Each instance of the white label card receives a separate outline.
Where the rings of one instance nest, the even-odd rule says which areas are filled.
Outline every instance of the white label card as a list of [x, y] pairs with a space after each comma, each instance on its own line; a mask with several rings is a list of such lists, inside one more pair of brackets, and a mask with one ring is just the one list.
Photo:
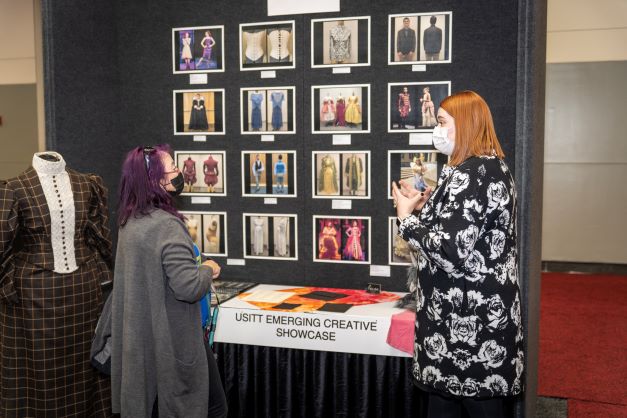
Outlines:
[[211, 204], [211, 197], [207, 196], [193, 196], [191, 199], [191, 203], [194, 204]]
[[260, 75], [262, 79], [271, 78], [276, 78], [276, 71], [274, 70], [264, 70], [266, 71], [261, 71], [261, 73]]
[[196, 142], [206, 142], [207, 140], [207, 136], [203, 135], [194, 135], [193, 137], [193, 141]]
[[244, 266], [245, 264], [245, 259], [239, 259], [227, 258], [226, 263], [228, 264], [226, 265], [240, 266]]
[[333, 135], [333, 145], [351, 145], [351, 135], [349, 134], [343, 134], [339, 135]]
[[334, 67], [332, 71], [333, 74], [350, 74], [351, 72], [351, 67]]
[[391, 276], [391, 270], [389, 265], [371, 265], [370, 268], [370, 276], [389, 277]]
[[269, 205], [276, 205], [278, 202], [277, 198], [264, 198], [264, 204]]
[[190, 74], [190, 84], [207, 84], [208, 82], [208, 75], [205, 73], [201, 73], [199, 74]]
[[312, 13], [317, 13], [340, 12], [340, 0], [318, 0], [314, 1], [292, 0], [267, 0], [267, 4], [268, 16], [285, 15]]
[[333, 199], [332, 202], [332, 209], [341, 210], [351, 210], [352, 208], [352, 202], [351, 200], [347, 200]]
[[274, 142], [275, 140], [275, 136], [273, 135], [261, 135], [261, 141], [264, 142]]
[[430, 133], [413, 133], [409, 135], [409, 145], [432, 145], [432, 134]]
[[412, 71], [415, 72], [425, 72], [426, 70], [426, 65], [424, 64], [414, 64], [416, 65], [412, 65]]

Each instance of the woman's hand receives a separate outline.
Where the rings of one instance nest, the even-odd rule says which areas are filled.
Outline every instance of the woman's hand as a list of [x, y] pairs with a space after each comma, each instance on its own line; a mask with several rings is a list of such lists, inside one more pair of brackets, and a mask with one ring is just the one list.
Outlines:
[[413, 210], [421, 210], [431, 195], [433, 190], [430, 186], [424, 192], [420, 192], [412, 188], [404, 181], [400, 181], [401, 187], [400, 190], [394, 181], [392, 184], [392, 193], [396, 209], [397, 209], [397, 215], [401, 220], [412, 214]]
[[212, 279], [215, 279], [219, 277], [221, 269], [220, 267], [215, 261], [211, 260], [206, 260], [206, 261], [202, 263], [202, 265], [209, 266], [212, 270], [213, 274], [212, 275]]

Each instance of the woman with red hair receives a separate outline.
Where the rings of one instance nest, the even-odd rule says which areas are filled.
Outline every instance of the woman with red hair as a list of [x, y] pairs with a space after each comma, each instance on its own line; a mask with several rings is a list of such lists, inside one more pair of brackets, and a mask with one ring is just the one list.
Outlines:
[[433, 133], [433, 143], [438, 150], [450, 156], [449, 164], [443, 169], [435, 191], [430, 188], [421, 193], [402, 180], [400, 189], [393, 183], [393, 195], [399, 223], [399, 233], [417, 255], [417, 265], [411, 270], [417, 282], [417, 308], [413, 374], [416, 385], [429, 392], [428, 417], [461, 417], [463, 408], [470, 417], [504, 417], [503, 398], [520, 394], [523, 389], [524, 350], [520, 306], [516, 227], [516, 191], [513, 178], [504, 160], [504, 154], [496, 136], [490, 111], [484, 100], [475, 92], [465, 91], [446, 98], [441, 104], [437, 114], [438, 124]]

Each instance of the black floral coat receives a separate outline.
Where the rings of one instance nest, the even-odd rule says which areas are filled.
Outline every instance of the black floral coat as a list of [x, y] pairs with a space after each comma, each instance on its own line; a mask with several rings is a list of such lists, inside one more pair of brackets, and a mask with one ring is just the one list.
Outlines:
[[417, 384], [424, 389], [456, 397], [486, 398], [519, 394], [522, 389], [522, 378], [524, 360], [516, 243], [516, 195], [514, 182], [506, 164], [497, 157], [472, 157], [456, 167], [445, 167], [438, 182], [438, 186], [418, 217], [411, 215], [399, 224], [399, 233], [419, 253], [416, 326], [413, 374]]

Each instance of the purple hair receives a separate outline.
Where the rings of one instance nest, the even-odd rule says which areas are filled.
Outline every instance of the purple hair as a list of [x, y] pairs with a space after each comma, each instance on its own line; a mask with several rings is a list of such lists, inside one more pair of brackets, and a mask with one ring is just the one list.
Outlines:
[[183, 220], [184, 218], [173, 205], [173, 200], [169, 193], [160, 185], [160, 181], [165, 175], [165, 170], [161, 160], [163, 153], [171, 154], [171, 147], [167, 144], [155, 145], [153, 150], [145, 158], [143, 146], [135, 148], [128, 153], [122, 167], [122, 171], [119, 190], [119, 207], [118, 226], [124, 226], [130, 218], [148, 215], [155, 208], [159, 208]]

